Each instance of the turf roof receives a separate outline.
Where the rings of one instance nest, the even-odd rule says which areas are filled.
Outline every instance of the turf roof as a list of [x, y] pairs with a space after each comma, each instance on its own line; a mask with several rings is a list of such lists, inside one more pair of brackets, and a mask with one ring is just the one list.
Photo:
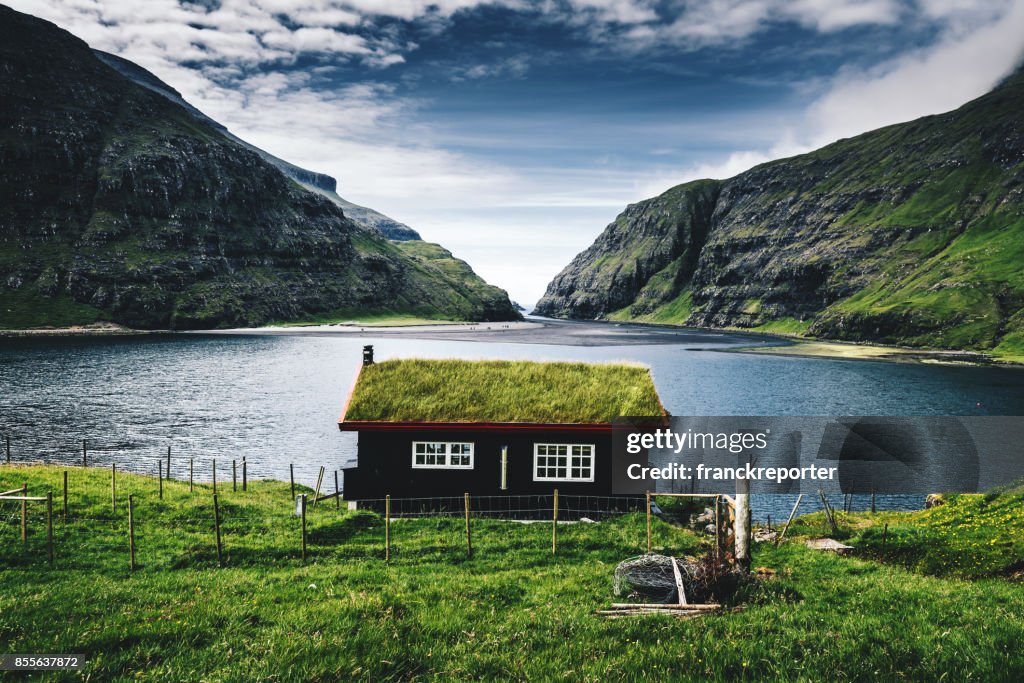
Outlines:
[[663, 410], [647, 367], [621, 364], [594, 364], [559, 362], [432, 360], [406, 359], [386, 361], [363, 367], [343, 421], [426, 422], [482, 422], [560, 424], [605, 424], [621, 416], [661, 416]]

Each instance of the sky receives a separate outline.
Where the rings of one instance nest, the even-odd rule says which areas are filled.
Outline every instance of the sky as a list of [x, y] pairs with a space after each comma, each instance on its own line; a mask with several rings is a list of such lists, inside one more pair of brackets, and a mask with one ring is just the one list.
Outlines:
[[14, 8], [51, 20], [94, 46], [141, 64], [182, 93], [185, 99], [244, 139], [297, 165], [336, 176], [341, 196], [402, 221], [469, 262], [476, 272], [529, 308], [541, 295], [547, 283], [629, 204], [659, 194], [677, 184], [701, 177], [727, 178], [766, 160], [797, 154], [878, 127], [952, 109], [988, 90], [1020, 62], [1024, 48], [1024, 0], [280, 0], [3, 0]]

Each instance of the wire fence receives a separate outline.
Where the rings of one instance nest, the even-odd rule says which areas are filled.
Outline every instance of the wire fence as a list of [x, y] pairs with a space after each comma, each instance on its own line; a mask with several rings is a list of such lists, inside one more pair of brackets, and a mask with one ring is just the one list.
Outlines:
[[[268, 454], [257, 449], [232, 457], [210, 456], [194, 444], [170, 444], [157, 448], [127, 440], [112, 440], [89, 438], [73, 441], [62, 439], [56, 446], [46, 447], [18, 439], [16, 434], [0, 431], [0, 464], [37, 464], [108, 468], [114, 465], [121, 471], [179, 481], [210, 484], [216, 480], [219, 486], [236, 480], [239, 487], [243, 482], [269, 479], [309, 484], [315, 479], [320, 466], [297, 456], [293, 458], [288, 454]], [[338, 470], [356, 464], [344, 458], [329, 469]], [[333, 492], [333, 479], [328, 483]]]

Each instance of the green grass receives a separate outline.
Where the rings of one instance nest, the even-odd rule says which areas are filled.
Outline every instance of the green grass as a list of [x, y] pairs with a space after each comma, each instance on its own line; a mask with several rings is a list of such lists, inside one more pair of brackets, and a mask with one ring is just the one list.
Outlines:
[[620, 416], [657, 416], [663, 413], [648, 367], [619, 364], [547, 363], [520, 361], [478, 361], [409, 359], [387, 361], [363, 368], [344, 418], [351, 421], [521, 422], [536, 423], [608, 423]]
[[104, 319], [102, 311], [90, 306], [78, 303], [65, 295], [45, 296], [29, 288], [14, 290], [0, 287], [0, 329], [26, 329], [50, 326], [55, 327], [90, 324]]
[[[121, 508], [110, 512], [109, 471], [71, 469], [71, 518], [56, 526], [56, 566], [47, 567], [39, 508], [32, 509], [28, 547], [17, 541], [17, 503], [3, 503], [0, 611], [0, 650], [7, 652], [75, 652], [87, 655], [89, 680], [309, 680], [579, 680], [586, 681], [681, 680], [949, 680], [1016, 681], [1024, 677], [1024, 660], [1019, 645], [1024, 634], [1024, 587], [1001, 579], [971, 581], [927, 576], [868, 558], [843, 558], [807, 550], [799, 541], [755, 550], [754, 565], [774, 570], [774, 577], [743, 592], [746, 610], [687, 622], [661, 616], [608, 621], [592, 613], [611, 601], [614, 564], [645, 549], [645, 521], [641, 514], [596, 524], [561, 525], [558, 555], [550, 555], [550, 525], [473, 520], [474, 559], [466, 559], [461, 519], [396, 520], [392, 525], [393, 559], [383, 561], [383, 522], [375, 513], [338, 511], [325, 503], [309, 512], [309, 559], [300, 560], [300, 533], [286, 483], [253, 481], [247, 494], [220, 488], [226, 568], [216, 567], [210, 488], [167, 483], [163, 503], [157, 499], [155, 479], [120, 475]], [[59, 487], [59, 468], [0, 468], [0, 490], [28, 482], [31, 493]], [[682, 554], [700, 552], [707, 545], [693, 535], [654, 520], [655, 550]], [[139, 569], [129, 571], [124, 497], [134, 493]], [[51, 674], [51, 680], [80, 680], [82, 676]]]

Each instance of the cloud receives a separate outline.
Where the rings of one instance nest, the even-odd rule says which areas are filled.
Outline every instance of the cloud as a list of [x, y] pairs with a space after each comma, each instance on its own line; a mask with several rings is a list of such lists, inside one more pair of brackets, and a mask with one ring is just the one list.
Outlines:
[[862, 25], [892, 25], [900, 20], [904, 8], [896, 0], [685, 0], [681, 10], [663, 22], [650, 22], [632, 27], [625, 36], [634, 42], [633, 47], [663, 44], [672, 44], [689, 49], [725, 44], [750, 37], [772, 24], [795, 23], [806, 28], [827, 33]]
[[650, 178], [643, 186], [654, 195], [675, 184], [698, 178], [729, 178], [760, 163], [813, 150], [842, 138], [849, 137], [885, 126], [951, 110], [985, 93], [1020, 64], [1024, 51], [1024, 3], [1007, 1], [967, 3], [948, 0], [921, 0], [928, 18], [947, 21], [937, 40], [928, 46], [906, 52], [893, 59], [868, 68], [844, 68], [819, 88], [820, 92], [806, 107], [797, 125], [780, 128], [775, 134], [775, 141], [761, 148], [735, 151], [718, 160], [706, 160], [683, 169], [677, 174], [662, 172]]
[[[1024, 3], [1003, 3], [1003, 13], [979, 27], [968, 21], [961, 4], [954, 23], [935, 44], [927, 48], [910, 52], [870, 69], [841, 71], [827, 92], [810, 107], [807, 116], [807, 145], [815, 147], [868, 130], [952, 109], [985, 93], [1021, 62], [1024, 31]], [[933, 11], [949, 4], [932, 2]], [[981, 9], [986, 14], [998, 2]]]

